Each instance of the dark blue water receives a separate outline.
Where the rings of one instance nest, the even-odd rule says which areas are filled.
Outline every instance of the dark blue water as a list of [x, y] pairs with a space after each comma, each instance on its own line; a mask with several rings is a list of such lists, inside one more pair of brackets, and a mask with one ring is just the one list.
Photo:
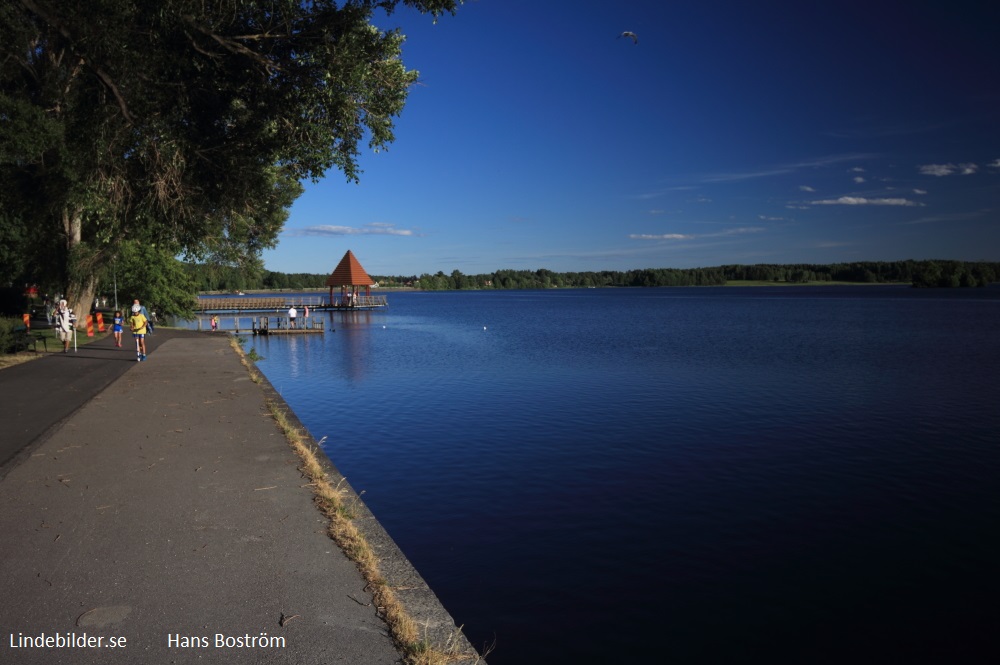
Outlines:
[[1000, 289], [922, 291], [897, 287], [813, 287], [406, 293], [390, 295], [388, 311], [326, 314], [335, 334], [254, 340], [263, 371], [358, 491], [477, 646], [495, 643], [491, 664], [664, 662], [691, 663], [997, 662], [1000, 658]]

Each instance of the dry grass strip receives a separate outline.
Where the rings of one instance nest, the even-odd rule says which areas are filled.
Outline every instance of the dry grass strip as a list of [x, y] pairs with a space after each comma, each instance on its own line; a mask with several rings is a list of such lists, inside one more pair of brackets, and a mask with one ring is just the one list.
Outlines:
[[[444, 665], [460, 660], [481, 661], [480, 655], [459, 652], [456, 645], [435, 646], [421, 636], [416, 623], [408, 613], [380, 572], [377, 558], [363, 535], [353, 524], [354, 516], [346, 499], [348, 491], [331, 484], [315, 449], [308, 444], [312, 439], [293, 426], [282, 407], [272, 399], [266, 398], [265, 402], [271, 415], [302, 462], [300, 470], [310, 482], [317, 507], [329, 519], [328, 534], [348, 557], [355, 562], [373, 596], [373, 601], [379, 614], [385, 621], [395, 642], [409, 665]], [[230, 342], [254, 382], [260, 384], [262, 380], [258, 371], [247, 357], [236, 338], [231, 336]]]

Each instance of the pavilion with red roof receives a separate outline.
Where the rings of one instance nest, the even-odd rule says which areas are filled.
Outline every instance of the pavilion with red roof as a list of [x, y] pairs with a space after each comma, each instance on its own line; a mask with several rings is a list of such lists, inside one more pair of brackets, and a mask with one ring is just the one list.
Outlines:
[[[380, 298], [371, 297], [371, 288], [375, 283], [367, 273], [352, 252], [348, 250], [340, 262], [326, 281], [326, 285], [330, 288], [330, 305], [336, 307], [380, 307], [386, 305], [384, 296]], [[334, 299], [334, 287], [340, 287], [339, 301]], [[364, 287], [364, 296], [361, 295], [361, 287]]]

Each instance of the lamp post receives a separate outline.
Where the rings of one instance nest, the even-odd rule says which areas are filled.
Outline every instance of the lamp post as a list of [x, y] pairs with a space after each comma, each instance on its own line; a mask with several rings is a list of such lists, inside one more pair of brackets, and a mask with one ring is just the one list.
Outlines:
[[114, 289], [115, 311], [117, 312], [119, 309], [117, 294], [116, 266], [116, 260], [113, 260], [113, 277]]

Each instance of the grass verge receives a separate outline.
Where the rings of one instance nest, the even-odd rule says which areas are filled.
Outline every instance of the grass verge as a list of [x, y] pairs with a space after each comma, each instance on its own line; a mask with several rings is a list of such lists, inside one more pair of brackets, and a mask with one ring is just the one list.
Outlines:
[[44, 356], [42, 353], [36, 353], [32, 351], [19, 351], [21, 352], [0, 355], [0, 370], [39, 358]]
[[[331, 483], [310, 436], [300, 431], [288, 418], [283, 405], [265, 396], [266, 406], [291, 447], [301, 460], [300, 470], [310, 482], [316, 505], [329, 521], [327, 531], [329, 536], [357, 566], [373, 595], [373, 602], [408, 664], [413, 665], [443, 665], [458, 661], [481, 662], [480, 655], [461, 652], [456, 645], [433, 645], [421, 635], [417, 625], [380, 572], [378, 559], [364, 536], [353, 523], [354, 514], [347, 490]], [[242, 348], [237, 336], [230, 336], [230, 343], [239, 356], [252, 381], [258, 384], [262, 383], [262, 377]]]
[[[42, 335], [45, 339], [44, 343], [40, 340], [35, 346], [35, 350], [28, 350], [5, 354], [0, 354], [0, 370], [29, 361], [44, 357], [50, 354], [62, 352], [63, 344], [56, 336], [55, 330], [50, 328], [32, 328], [33, 333]], [[77, 346], [83, 346], [102, 338], [111, 333], [107, 332], [95, 332], [94, 337], [87, 337], [85, 329], [77, 333]]]

